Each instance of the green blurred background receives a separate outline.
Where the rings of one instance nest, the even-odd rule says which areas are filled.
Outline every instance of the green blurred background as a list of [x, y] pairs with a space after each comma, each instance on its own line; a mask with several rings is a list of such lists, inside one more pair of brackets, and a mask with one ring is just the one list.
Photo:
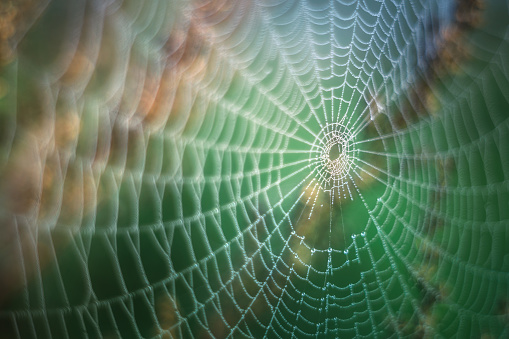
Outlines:
[[[0, 5], [0, 338], [309, 337], [456, 337], [493, 338], [509, 336], [509, 187], [508, 4], [502, 1], [280, 1], [47, 1], [15, 0]], [[341, 157], [325, 152], [334, 135], [344, 142]], [[349, 170], [331, 175], [327, 160]]]

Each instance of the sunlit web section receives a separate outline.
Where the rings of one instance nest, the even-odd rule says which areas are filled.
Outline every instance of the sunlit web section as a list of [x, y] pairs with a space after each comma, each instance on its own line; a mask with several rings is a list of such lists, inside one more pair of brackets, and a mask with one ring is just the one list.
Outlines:
[[0, 5], [0, 220], [0, 333], [10, 338], [158, 337], [376, 337], [509, 337], [509, 250], [506, 226], [509, 222], [509, 98], [508, 94], [509, 10], [505, 2], [484, 0], [410, 1], [134, 1], [51, 1], [39, 5], [27, 0]]

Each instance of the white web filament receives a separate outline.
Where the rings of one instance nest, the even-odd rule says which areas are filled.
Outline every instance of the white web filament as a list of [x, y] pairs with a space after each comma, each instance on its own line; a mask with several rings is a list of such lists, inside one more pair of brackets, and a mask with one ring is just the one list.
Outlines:
[[347, 151], [348, 145], [344, 135], [340, 133], [334, 131], [330, 140], [328, 140], [327, 145], [324, 147], [323, 152], [321, 157], [322, 163], [325, 167], [326, 171], [334, 178], [343, 178], [346, 174], [348, 170], [349, 166], [349, 161]]
[[342, 187], [347, 183], [347, 179], [352, 166], [354, 150], [352, 133], [345, 126], [340, 123], [331, 123], [323, 128], [318, 136], [312, 149], [310, 160], [315, 159], [321, 160], [316, 165], [316, 177], [322, 190], [326, 191], [330, 191], [337, 188], [339, 194]]
[[87, 337], [162, 338], [199, 337], [224, 338], [263, 337], [276, 338], [509, 337], [509, 95], [509, 2], [492, 0], [272, 1], [83, 1], [45, 0], [0, 3], [0, 137], [0, 338], [78, 338]]

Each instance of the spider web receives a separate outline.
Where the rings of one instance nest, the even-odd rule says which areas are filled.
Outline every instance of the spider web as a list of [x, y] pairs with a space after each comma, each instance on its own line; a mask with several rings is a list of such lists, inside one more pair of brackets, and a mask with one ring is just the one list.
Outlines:
[[0, 336], [24, 338], [139, 337], [387, 337], [414, 336], [507, 337], [509, 310], [509, 191], [508, 2], [499, 1], [251, 1], [60, 1], [36, 4], [24, 0], [0, 8], [0, 17], [12, 30], [2, 28], [0, 88], [1, 174]]

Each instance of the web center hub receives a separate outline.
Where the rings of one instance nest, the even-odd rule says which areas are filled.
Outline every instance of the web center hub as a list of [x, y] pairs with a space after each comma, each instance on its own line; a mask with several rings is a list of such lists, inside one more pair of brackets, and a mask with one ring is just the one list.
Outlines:
[[316, 173], [316, 177], [323, 190], [330, 190], [335, 187], [342, 186], [348, 179], [353, 162], [353, 155], [354, 149], [352, 133], [343, 125], [339, 123], [331, 123], [324, 127], [315, 140], [311, 154], [310, 161], [314, 161]]

